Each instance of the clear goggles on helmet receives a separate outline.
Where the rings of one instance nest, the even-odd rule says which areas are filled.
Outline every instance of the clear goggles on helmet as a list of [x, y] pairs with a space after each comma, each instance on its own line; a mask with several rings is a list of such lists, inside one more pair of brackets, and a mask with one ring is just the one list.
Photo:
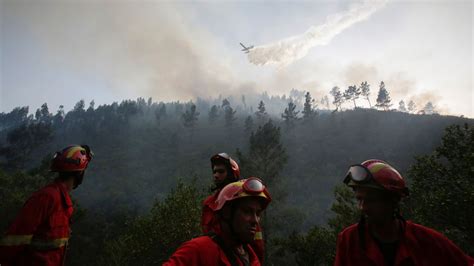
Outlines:
[[254, 177], [250, 177], [245, 181], [243, 185], [243, 189], [246, 193], [253, 194], [258, 194], [264, 191], [265, 189], [265, 187], [260, 179]]
[[88, 145], [80, 145], [84, 150], [85, 148], [86, 154], [89, 158], [91, 158], [95, 155], [94, 154]]
[[365, 183], [369, 181], [374, 178], [372, 174], [367, 167], [364, 166], [359, 164], [351, 165], [345, 177], [344, 182], [346, 184], [348, 184], [351, 180], [356, 183]]

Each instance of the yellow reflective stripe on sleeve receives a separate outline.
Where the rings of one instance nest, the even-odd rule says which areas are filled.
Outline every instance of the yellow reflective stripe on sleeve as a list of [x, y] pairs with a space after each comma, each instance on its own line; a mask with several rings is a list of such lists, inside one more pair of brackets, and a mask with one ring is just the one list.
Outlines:
[[32, 239], [33, 235], [7, 235], [2, 238], [0, 238], [0, 246], [14, 246], [25, 245], [30, 244]]
[[59, 248], [66, 245], [68, 241], [69, 238], [60, 238], [56, 239], [47, 240], [39, 239], [34, 239], [32, 240], [30, 245], [35, 248], [40, 250], [44, 250], [53, 249]]
[[255, 237], [254, 235], [254, 240], [262, 240], [263, 238], [262, 232], [256, 232]]

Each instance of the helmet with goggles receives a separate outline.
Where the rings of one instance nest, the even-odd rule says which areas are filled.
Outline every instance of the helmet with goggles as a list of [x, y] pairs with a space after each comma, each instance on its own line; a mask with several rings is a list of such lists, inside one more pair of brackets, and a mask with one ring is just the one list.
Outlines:
[[87, 167], [93, 156], [93, 153], [88, 145], [72, 145], [67, 147], [62, 150], [55, 153], [53, 158], [51, 161], [50, 171], [55, 172], [69, 172], [84, 171]]
[[215, 203], [211, 208], [216, 212], [222, 209], [226, 203], [242, 198], [247, 197], [254, 197], [261, 198], [264, 203], [261, 209], [265, 209], [271, 201], [271, 197], [265, 186], [262, 181], [258, 178], [254, 177], [250, 177], [250, 178], [237, 181], [229, 184], [224, 187], [220, 192]]
[[345, 178], [344, 183], [351, 187], [365, 187], [390, 191], [401, 197], [407, 196], [409, 193], [404, 179], [397, 170], [384, 161], [375, 159], [371, 159], [363, 162], [363, 163], [350, 166]]
[[240, 177], [240, 170], [239, 166], [236, 161], [231, 158], [227, 153], [219, 153], [214, 155], [213, 155], [210, 160], [211, 160], [211, 166], [213, 169], [215, 165], [220, 164], [224, 164], [231, 174], [232, 173], [233, 180], [238, 180]]

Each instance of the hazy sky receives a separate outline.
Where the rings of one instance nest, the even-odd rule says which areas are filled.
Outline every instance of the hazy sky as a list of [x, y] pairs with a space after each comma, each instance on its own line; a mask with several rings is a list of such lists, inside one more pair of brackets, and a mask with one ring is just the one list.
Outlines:
[[46, 101], [53, 112], [62, 104], [69, 111], [80, 98], [88, 102], [95, 99], [96, 105], [140, 97], [153, 97], [154, 101], [189, 100], [199, 96], [205, 98], [219, 95], [240, 94], [252, 91], [286, 94], [293, 88], [309, 91], [317, 98], [325, 96], [334, 85], [343, 88], [366, 81], [370, 84], [374, 103], [380, 81], [384, 81], [396, 108], [400, 100], [414, 100], [420, 108], [430, 100], [442, 113], [474, 117], [473, 66], [473, 1], [388, 1], [365, 19], [349, 25], [337, 34], [325, 45], [314, 46], [301, 58], [285, 66], [251, 64], [246, 55], [240, 51], [239, 42], [257, 46], [273, 44], [283, 39], [304, 34], [312, 27], [318, 27], [349, 10], [359, 2], [343, 1], [275, 2], [271, 1], [207, 2], [192, 2], [75, 0], [51, 1], [17, 1], [0, 0], [0, 112], [7, 112], [17, 106], [29, 105], [31, 113]]

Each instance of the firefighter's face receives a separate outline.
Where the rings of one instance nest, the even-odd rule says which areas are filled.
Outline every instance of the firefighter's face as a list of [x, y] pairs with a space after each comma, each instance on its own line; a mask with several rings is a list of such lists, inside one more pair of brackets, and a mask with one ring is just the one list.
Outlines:
[[358, 203], [358, 207], [362, 214], [366, 216], [369, 222], [376, 224], [383, 223], [392, 219], [393, 219], [394, 207], [394, 201], [392, 200], [381, 190], [370, 188], [360, 187], [355, 189], [355, 196]]
[[228, 176], [227, 169], [224, 164], [217, 164], [213, 166], [213, 173], [214, 181], [216, 185], [222, 183], [227, 177]]
[[257, 227], [260, 222], [261, 215], [262, 211], [262, 203], [259, 198], [251, 197], [245, 197], [236, 202], [236, 203], [232, 219], [232, 223], [233, 229], [235, 233], [241, 241], [243, 243], [249, 243], [253, 241], [255, 237], [257, 231]]

